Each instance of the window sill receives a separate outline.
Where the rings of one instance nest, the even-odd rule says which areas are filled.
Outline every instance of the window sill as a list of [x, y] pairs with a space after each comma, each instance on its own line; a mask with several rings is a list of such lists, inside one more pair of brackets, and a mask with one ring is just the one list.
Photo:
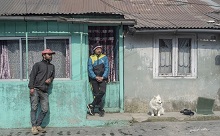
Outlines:
[[196, 75], [195, 77], [181, 77], [183, 76], [179, 77], [173, 77], [175, 76], [171, 77], [172, 76], [168, 77], [161, 77], [157, 76], [159, 77], [153, 77], [153, 79], [197, 79]]
[[[7, 81], [11, 81], [9, 82], [16, 81], [14, 82], [21, 81], [25, 81], [25, 82], [30, 80], [26, 79], [21, 79], [23, 80], [17, 79], [0, 79], [0, 82]], [[54, 81], [59, 81], [66, 80], [64, 81], [68, 80], [66, 81], [71, 80], [73, 79], [68, 78], [55, 78]]]

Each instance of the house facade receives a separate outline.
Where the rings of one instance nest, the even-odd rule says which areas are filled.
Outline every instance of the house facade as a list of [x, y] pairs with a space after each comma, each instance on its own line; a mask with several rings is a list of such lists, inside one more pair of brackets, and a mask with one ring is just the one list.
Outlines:
[[218, 7], [212, 6], [213, 5], [220, 5], [214, 1], [207, 2], [196, 0], [191, 0], [186, 2], [164, 1], [157, 0], [150, 4], [146, 1], [139, 2], [133, 2], [133, 7], [136, 7], [136, 11], [132, 12], [142, 11], [142, 16], [136, 15], [137, 23], [136, 27], [136, 32], [131, 35], [128, 34], [124, 39], [124, 58], [125, 110], [127, 112], [148, 112], [149, 102], [153, 97], [159, 94], [162, 98], [165, 112], [174, 111], [178, 112], [183, 109], [190, 109], [195, 111], [197, 103], [198, 97], [203, 97], [216, 100], [212, 110], [219, 110], [219, 93], [220, 83], [219, 50], [220, 46], [219, 45], [219, 16]]
[[[2, 20], [1, 25], [2, 30], [0, 39], [1, 45], [1, 84], [0, 82], [1, 90], [1, 99], [3, 102], [1, 105], [1, 110], [2, 116], [1, 120], [2, 124], [0, 126], [8, 128], [17, 126], [22, 127], [28, 127], [30, 122], [29, 117], [30, 108], [29, 99], [29, 90], [27, 86], [30, 72], [34, 63], [42, 60], [41, 51], [47, 47], [56, 52], [52, 61], [56, 68], [56, 77], [49, 92], [50, 104], [50, 111], [47, 118], [44, 123], [47, 125], [60, 127], [63, 126], [85, 125], [87, 112], [86, 105], [90, 100], [92, 96], [90, 87], [88, 82], [87, 67], [87, 62], [89, 54], [89, 27], [96, 28], [99, 26], [88, 26], [88, 24], [59, 23], [51, 21], [10, 21], [10, 22]], [[110, 81], [107, 91], [107, 96], [114, 96], [115, 100], [106, 97], [106, 110], [112, 112], [120, 112], [121, 108], [119, 104], [120, 99], [120, 81], [114, 78], [114, 81]], [[119, 53], [121, 41], [119, 37], [120, 31], [119, 26], [116, 25], [105, 31], [111, 31], [113, 27], [118, 35], [114, 34], [114, 38], [118, 39], [117, 47]], [[50, 121], [50, 118], [56, 118], [56, 120]], [[117, 58], [123, 57], [118, 54]]]
[[[163, 33], [166, 35], [159, 33], [159, 38], [157, 34], [136, 34], [135, 37], [128, 36], [125, 41], [125, 54], [124, 56], [126, 69], [124, 69], [125, 85], [125, 106], [126, 112], [148, 112], [149, 101], [155, 96], [159, 94], [162, 98], [165, 111], [179, 111], [184, 108], [195, 110], [198, 97], [203, 97], [215, 99], [215, 106], [214, 110], [219, 110], [219, 81], [220, 83], [219, 74], [219, 49], [220, 49], [218, 36], [219, 37], [218, 31], [210, 33], [205, 32], [197, 33], [190, 32], [185, 35], [185, 33], [179, 33], [174, 35], [171, 33]], [[173, 48], [166, 47], [173, 44]], [[216, 40], [212, 40], [213, 36], [217, 38]], [[167, 41], [169, 37], [169, 43]]]
[[[0, 105], [1, 109], [0, 111], [1, 115], [0, 124], [0, 128], [23, 128], [30, 127], [30, 105], [28, 83], [31, 70], [34, 63], [42, 60], [41, 51], [47, 48], [49, 48], [57, 53], [53, 57], [52, 63], [55, 65], [55, 79], [49, 91], [49, 102], [50, 100], [49, 112], [42, 125], [53, 127], [91, 126], [103, 125], [105, 121], [87, 119], [87, 103], [91, 102], [93, 98], [88, 78], [87, 67], [87, 60], [92, 53], [93, 44], [99, 42], [103, 47], [103, 52], [108, 56], [110, 68], [109, 82], [107, 88], [105, 99], [105, 108], [106, 112], [123, 112], [124, 108], [123, 89], [124, 91], [123, 80], [123, 27], [135, 24], [135, 19], [125, 19], [123, 15], [119, 14], [114, 14], [109, 10], [107, 12], [104, 4], [100, 4], [99, 1], [91, 1], [83, 11], [78, 11], [77, 6], [82, 7], [84, 2], [80, 1], [76, 7], [75, 2], [67, 1], [64, 3], [60, 1], [30, 1], [25, 2], [21, 1], [14, 1], [12, 2], [6, 1], [1, 5], [3, 10], [0, 17], [0, 52], [1, 56], [0, 67], [0, 97], [2, 102]], [[101, 8], [105, 9], [100, 11], [94, 7], [93, 2], [99, 3]], [[69, 4], [72, 5], [71, 9], [67, 9]], [[52, 5], [56, 7], [47, 8]], [[17, 8], [12, 8], [15, 4]]]

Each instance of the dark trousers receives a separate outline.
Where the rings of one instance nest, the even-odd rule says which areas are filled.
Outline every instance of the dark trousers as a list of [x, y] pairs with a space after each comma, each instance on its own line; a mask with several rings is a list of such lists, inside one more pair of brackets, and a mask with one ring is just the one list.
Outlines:
[[94, 106], [93, 107], [97, 106], [95, 105], [99, 106], [99, 109], [103, 109], [104, 107], [104, 103], [103, 96], [105, 95], [106, 91], [106, 87], [107, 81], [103, 80], [102, 82], [99, 82], [95, 80], [91, 80], [90, 82], [92, 86], [93, 93], [94, 99], [92, 103], [90, 103]]
[[[48, 111], [49, 106], [48, 93], [47, 93], [35, 88], [34, 90], [35, 90], [33, 95], [30, 95], [31, 111], [31, 120], [32, 126], [39, 126], [41, 125], [43, 120], [46, 115], [46, 114]], [[37, 115], [38, 106], [39, 102], [41, 106], [41, 111], [38, 116], [38, 119], [36, 113]]]

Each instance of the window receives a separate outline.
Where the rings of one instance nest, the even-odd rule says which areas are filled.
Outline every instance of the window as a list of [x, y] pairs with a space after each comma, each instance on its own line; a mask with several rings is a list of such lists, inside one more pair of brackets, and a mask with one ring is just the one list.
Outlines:
[[195, 36], [191, 35], [187, 35], [187, 36], [183, 35], [173, 36], [164, 36], [160, 35], [155, 37], [154, 56], [154, 78], [165, 78], [172, 77], [179, 78], [177, 77], [191, 78], [195, 78], [197, 73], [196, 67], [197, 57], [196, 49]]
[[56, 52], [56, 55], [53, 56], [53, 58], [52, 62], [55, 66], [56, 70], [55, 75], [56, 78], [70, 78], [70, 60], [69, 43], [69, 39], [61, 39], [55, 38], [57, 39], [46, 39], [46, 48], [50, 48], [51, 50]]
[[[22, 38], [1, 38], [0, 41], [0, 79], [26, 79], [28, 78], [34, 64], [34, 63], [38, 62], [42, 60], [41, 51], [45, 49], [45, 48], [49, 48], [57, 53], [53, 57], [52, 64], [54, 64], [56, 68], [55, 77], [58, 78], [70, 78], [70, 52], [69, 48], [70, 38], [68, 37], [29, 37], [28, 40], [28, 49], [26, 49], [26, 39], [21, 37]], [[27, 54], [26, 50], [28, 50]]]

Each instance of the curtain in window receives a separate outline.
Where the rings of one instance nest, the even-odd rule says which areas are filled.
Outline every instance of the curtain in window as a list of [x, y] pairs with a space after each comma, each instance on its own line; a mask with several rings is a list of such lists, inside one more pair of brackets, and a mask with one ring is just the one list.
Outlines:
[[8, 50], [6, 43], [6, 41], [0, 41], [0, 79], [9, 79], [11, 78], [9, 65]]
[[103, 53], [108, 57], [109, 61], [110, 73], [108, 78], [109, 80], [109, 82], [114, 81], [118, 81], [118, 78], [116, 78], [116, 65], [117, 63], [115, 57], [117, 49], [115, 45], [115, 28], [111, 26], [90, 26], [88, 32], [89, 30], [89, 55], [93, 54], [92, 48], [93, 50], [93, 45], [96, 43], [100, 43], [101, 46], [102, 44], [103, 49]]
[[159, 39], [159, 62], [160, 60], [159, 65], [159, 73], [161, 74], [165, 74], [172, 73], [172, 39]]
[[178, 74], [185, 75], [188, 73], [191, 73], [190, 69], [191, 67], [191, 39], [187, 38], [179, 38], [178, 41]]
[[51, 50], [56, 52], [56, 53], [53, 57], [52, 64], [54, 64], [56, 69], [55, 76], [57, 78], [70, 78], [70, 62], [69, 43], [69, 39], [48, 39], [47, 38], [46, 43], [47, 48], [51, 49]]
[[1, 62], [0, 68], [1, 66], [1, 75], [0, 79], [20, 79], [20, 59], [19, 44], [19, 40], [0, 40], [0, 44], [1, 52], [0, 50], [1, 56]]
[[[43, 59], [41, 55], [41, 53], [44, 49], [44, 40], [42, 39], [31, 39], [33, 40], [28, 40], [28, 73], [29, 75], [31, 71], [34, 64], [37, 62], [41, 61]], [[26, 79], [27, 78], [26, 57], [26, 40], [22, 40], [22, 58], [23, 62], [22, 66], [23, 70], [23, 79]]]

